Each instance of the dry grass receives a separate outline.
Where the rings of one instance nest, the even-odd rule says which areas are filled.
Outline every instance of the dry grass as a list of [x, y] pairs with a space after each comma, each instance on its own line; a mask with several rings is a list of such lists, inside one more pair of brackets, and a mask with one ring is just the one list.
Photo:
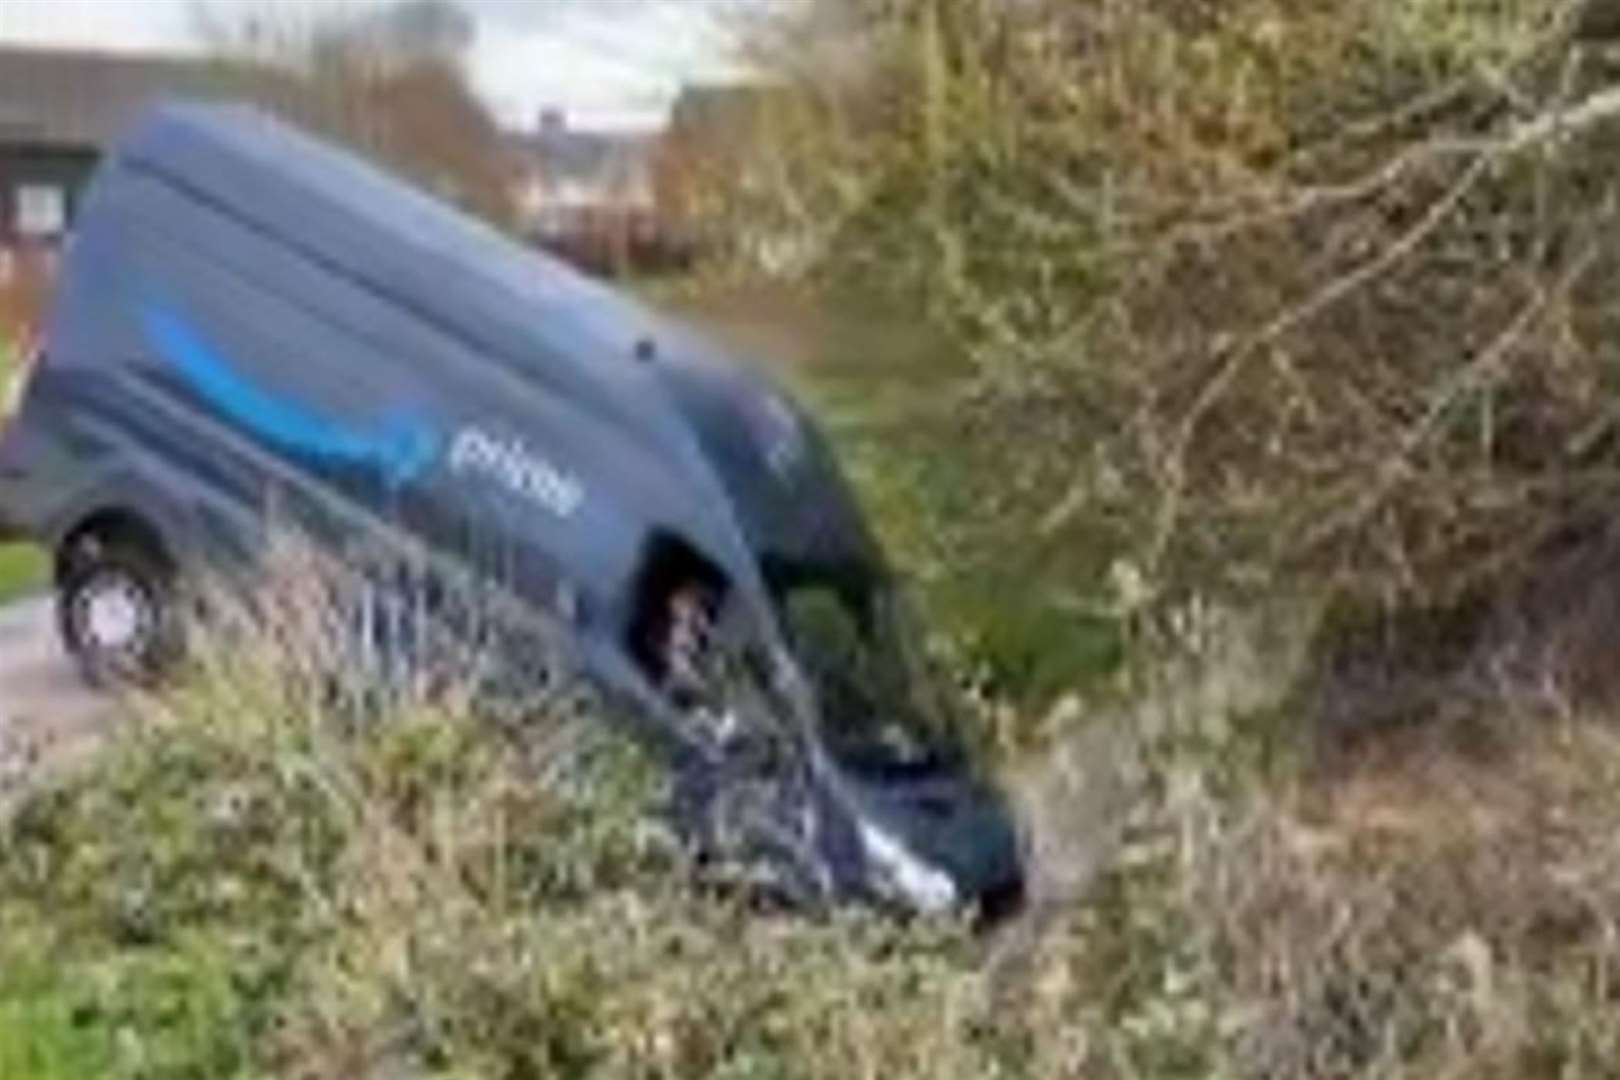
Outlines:
[[1525, 716], [1436, 736], [1394, 737], [1333, 770], [1269, 784], [1214, 768], [1207, 748], [1165, 754], [1147, 769], [1150, 797], [1138, 801], [1118, 860], [1087, 897], [1054, 914], [1023, 947], [1030, 953], [1003, 1003], [1029, 1042], [1031, 1074], [1087, 1076], [1400, 1077], [1610, 1076], [1620, 1030], [1613, 1006], [1617, 900], [1614, 887], [1620, 807], [1613, 782], [1620, 763], [1620, 738], [1605, 722]]

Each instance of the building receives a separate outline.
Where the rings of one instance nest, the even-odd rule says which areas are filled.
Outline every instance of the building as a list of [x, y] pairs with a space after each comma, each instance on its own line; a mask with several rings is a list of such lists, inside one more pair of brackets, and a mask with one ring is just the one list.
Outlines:
[[212, 96], [229, 84], [238, 85], [221, 65], [202, 60], [126, 55], [90, 51], [0, 47], [0, 246], [12, 249], [55, 243], [70, 225], [78, 198], [103, 149], [143, 108], [162, 98]]
[[526, 239], [584, 268], [599, 273], [620, 273], [660, 262], [666, 256], [663, 230], [654, 191], [652, 158], [657, 139], [643, 135], [594, 132], [571, 129], [561, 111], [546, 110], [533, 131], [511, 135], [508, 142], [514, 168], [513, 197], [520, 231]]
[[141, 109], [164, 96], [208, 96], [225, 84], [224, 69], [212, 63], [168, 57], [138, 57], [88, 51], [0, 47], [0, 338], [15, 338], [38, 320], [54, 272], [57, 248], [72, 222], [79, 197], [104, 148]]

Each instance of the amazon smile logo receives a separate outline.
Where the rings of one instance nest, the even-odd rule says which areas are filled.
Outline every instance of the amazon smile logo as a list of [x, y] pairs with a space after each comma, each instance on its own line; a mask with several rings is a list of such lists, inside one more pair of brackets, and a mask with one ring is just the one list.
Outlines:
[[240, 426], [284, 450], [335, 465], [374, 469], [392, 489], [417, 479], [440, 455], [444, 439], [429, 423], [404, 413], [381, 417], [373, 425], [349, 426], [291, 399], [274, 395], [242, 374], [173, 310], [150, 303], [139, 311], [148, 341], [195, 393]]

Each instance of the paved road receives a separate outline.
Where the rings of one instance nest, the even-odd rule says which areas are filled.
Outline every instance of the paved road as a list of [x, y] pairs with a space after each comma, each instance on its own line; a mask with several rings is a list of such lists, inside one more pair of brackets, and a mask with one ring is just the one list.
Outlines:
[[53, 757], [83, 746], [108, 724], [115, 706], [107, 699], [87, 689], [62, 653], [54, 631], [52, 607], [48, 598], [37, 598], [0, 608], [0, 789], [47, 754]]

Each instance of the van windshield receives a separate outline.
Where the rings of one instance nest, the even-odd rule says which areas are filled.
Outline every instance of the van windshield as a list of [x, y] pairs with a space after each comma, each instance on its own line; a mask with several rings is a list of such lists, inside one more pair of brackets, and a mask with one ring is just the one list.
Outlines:
[[946, 708], [930, 684], [920, 661], [920, 650], [896, 594], [885, 586], [855, 593], [825, 584], [801, 582], [780, 592], [780, 604], [795, 655], [816, 692], [823, 738], [829, 751], [846, 765], [862, 769], [887, 770], [929, 767], [956, 759], [960, 749]]

